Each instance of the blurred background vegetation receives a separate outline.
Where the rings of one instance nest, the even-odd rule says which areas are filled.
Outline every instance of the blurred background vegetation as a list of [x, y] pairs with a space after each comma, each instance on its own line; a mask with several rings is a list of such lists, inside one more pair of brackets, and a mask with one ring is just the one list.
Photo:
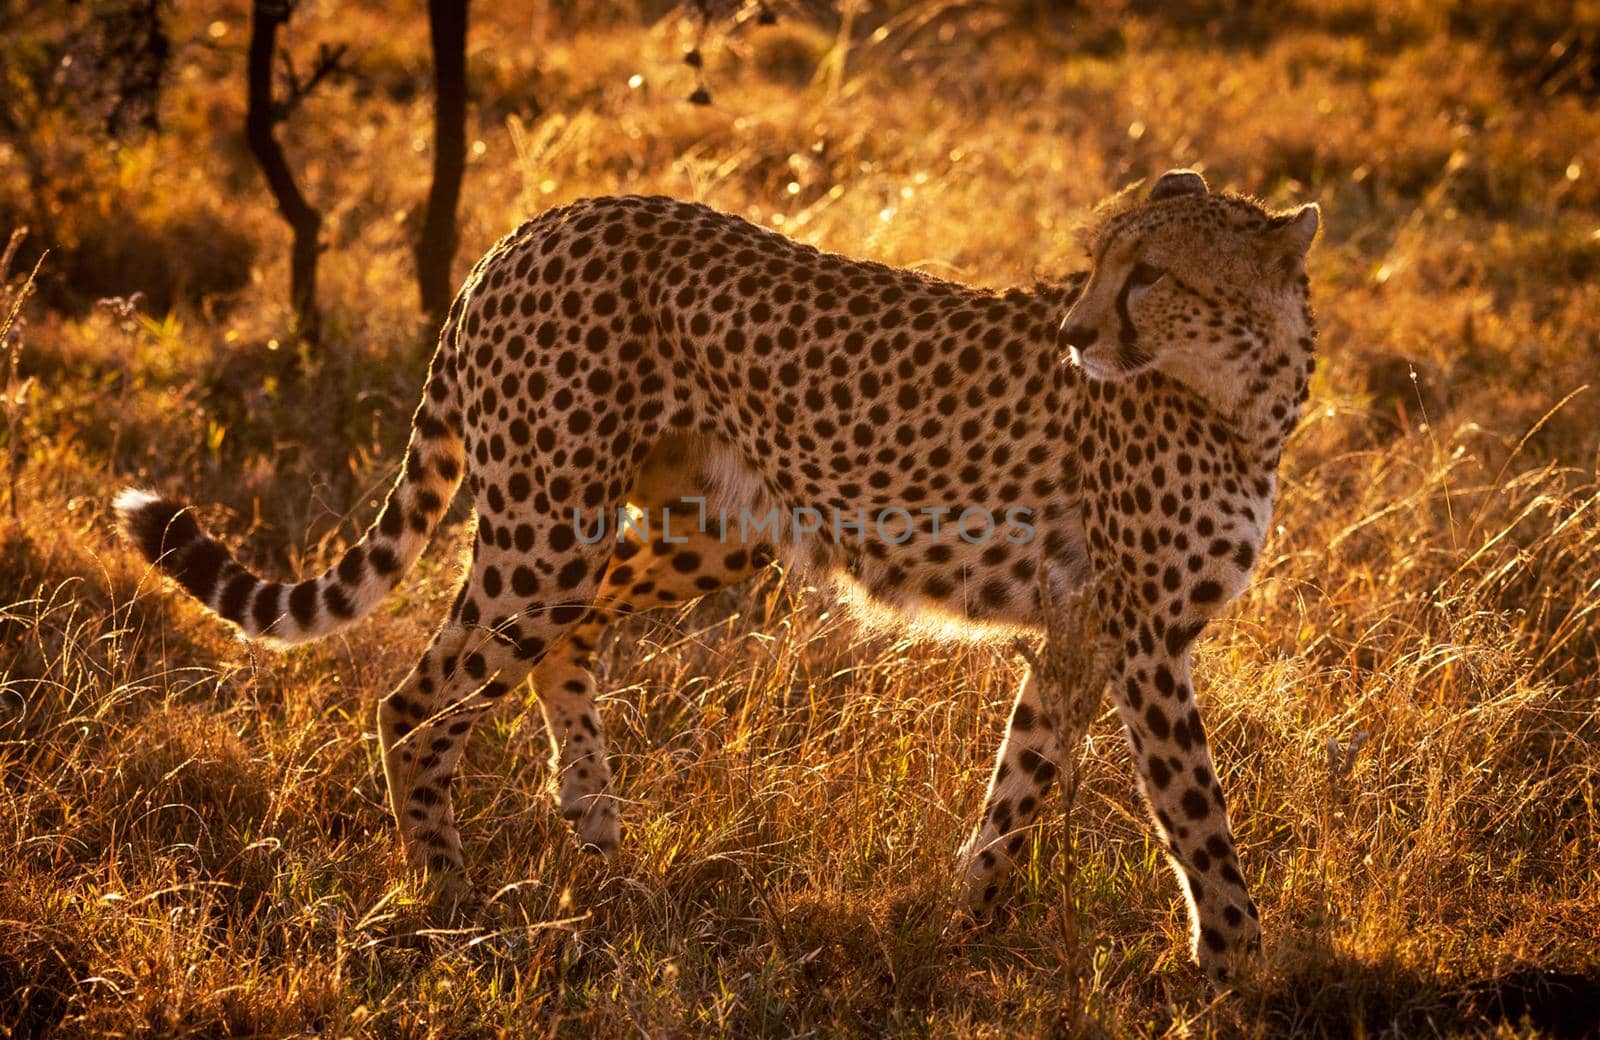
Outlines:
[[[434, 331], [418, 296], [416, 251], [434, 173], [434, 65], [425, 5], [299, 0], [277, 34], [275, 137], [321, 228], [315, 342], [290, 299], [291, 240], [245, 134], [251, 4], [173, 0], [0, 1], [0, 239], [21, 228], [0, 295], [0, 929], [0, 1032], [150, 1035], [872, 1035], [1584, 1033], [1600, 1003], [1599, 389], [1600, 329], [1600, 4], [1443, 0], [771, 3], [764, 8], [609, 2], [472, 6], [455, 276], [521, 219], [583, 195], [648, 191], [701, 200], [822, 247], [989, 286], [1053, 278], [1085, 264], [1074, 235], [1101, 198], [1176, 165], [1277, 205], [1319, 200], [1326, 229], [1310, 265], [1323, 340], [1311, 405], [1287, 453], [1280, 513], [1252, 590], [1205, 639], [1198, 665], [1216, 750], [1269, 941], [1258, 986], [1214, 1004], [1184, 962], [1184, 912], [1143, 822], [1113, 718], [1096, 721], [1079, 812], [1078, 890], [1063, 896], [1058, 843], [1045, 842], [1024, 874], [1012, 919], [973, 938], [946, 931], [950, 857], [977, 809], [1017, 665], [985, 649], [915, 646], [857, 632], [819, 592], [766, 580], [669, 617], [627, 623], [603, 658], [629, 852], [605, 870], [577, 855], [550, 806], [538, 713], [509, 713], [475, 733], [459, 811], [486, 907], [459, 931], [426, 935], [391, 839], [370, 725], [372, 704], [408, 666], [452, 590], [456, 553], [440, 547], [378, 617], [347, 637], [288, 655], [250, 650], [158, 584], [109, 534], [108, 495], [130, 480], [184, 493], [261, 568], [288, 574], [325, 563], [366, 524], [399, 456]], [[1087, 1005], [1068, 1002], [1063, 981], [1080, 970], [1092, 981]], [[1085, 944], [1062, 943], [1064, 914], [1080, 915]]]

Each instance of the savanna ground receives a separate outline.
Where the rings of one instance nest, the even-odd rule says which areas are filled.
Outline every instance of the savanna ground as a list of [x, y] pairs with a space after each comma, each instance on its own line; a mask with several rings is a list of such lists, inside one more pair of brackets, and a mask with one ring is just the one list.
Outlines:
[[1073, 232], [1111, 191], [1179, 164], [1277, 204], [1320, 200], [1326, 227], [1310, 265], [1323, 334], [1309, 411], [1287, 450], [1277, 520], [1251, 589], [1201, 642], [1200, 694], [1268, 939], [1259, 975], [1238, 997], [1213, 1001], [1187, 960], [1185, 913], [1134, 792], [1129, 760], [1108, 708], [1093, 724], [1075, 822], [1077, 879], [1068, 901], [1059, 816], [1021, 877], [1010, 917], [975, 935], [951, 929], [952, 854], [974, 819], [1019, 667], [1009, 654], [866, 635], [818, 592], [765, 579], [676, 614], [621, 624], [602, 662], [626, 833], [620, 861], [606, 868], [576, 850], [549, 799], [546, 739], [536, 710], [507, 710], [476, 729], [457, 795], [471, 870], [484, 902], [454, 929], [429, 931], [418, 886], [402, 874], [372, 728], [374, 702], [413, 662], [460, 568], [461, 508], [400, 594], [348, 635], [287, 654], [252, 649], [159, 583], [110, 533], [109, 493], [131, 480], [182, 493], [269, 573], [316, 569], [361, 531], [399, 456], [429, 347], [416, 304], [410, 251], [427, 182], [431, 116], [426, 22], [418, 10], [306, 2], [287, 33], [296, 53], [347, 40], [358, 74], [319, 90], [282, 131], [307, 193], [327, 210], [322, 349], [297, 349], [287, 305], [287, 238], [243, 143], [245, 6], [171, 4], [173, 51], [157, 134], [102, 135], [103, 98], [61, 68], [96, 8], [10, 5], [0, 53], [0, 232], [28, 225], [10, 285], [50, 249], [9, 336], [0, 524], [0, 1034], [587, 1036], [1584, 1033], [1600, 1017], [1600, 499], [1600, 283], [1600, 14], [1593, 6], [1343, 0], [1334, 4], [899, 4], [710, 34], [705, 49], [711, 107], [689, 105], [691, 21], [660, 8], [476, 6], [470, 44], [471, 128], [458, 272], [504, 231], [543, 208], [592, 193], [657, 192], [707, 201], [821, 246], [992, 286], [1051, 276], [1083, 265]]

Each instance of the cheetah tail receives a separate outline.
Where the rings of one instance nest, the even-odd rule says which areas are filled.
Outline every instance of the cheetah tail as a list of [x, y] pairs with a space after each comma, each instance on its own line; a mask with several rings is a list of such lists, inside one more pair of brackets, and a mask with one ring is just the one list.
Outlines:
[[448, 323], [434, 359], [423, 400], [415, 412], [403, 467], [376, 520], [336, 564], [318, 576], [292, 584], [263, 580], [238, 563], [224, 545], [204, 530], [184, 504], [133, 488], [122, 491], [113, 504], [124, 536], [153, 564], [211, 610], [239, 628], [245, 637], [295, 643], [327, 636], [368, 615], [418, 559], [461, 482], [465, 458], [459, 405], [447, 348], [452, 326]]

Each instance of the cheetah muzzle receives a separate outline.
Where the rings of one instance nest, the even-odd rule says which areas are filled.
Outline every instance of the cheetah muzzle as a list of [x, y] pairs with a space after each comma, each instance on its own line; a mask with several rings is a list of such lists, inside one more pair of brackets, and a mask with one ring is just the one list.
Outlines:
[[[1204, 626], [1244, 589], [1271, 518], [1279, 454], [1304, 402], [1315, 340], [1304, 261], [1320, 221], [1315, 205], [1279, 214], [1176, 170], [1100, 225], [1090, 244], [1091, 270], [1057, 285], [993, 292], [821, 252], [709, 208], [660, 198], [597, 198], [544, 213], [498, 243], [472, 270], [446, 318], [398, 479], [366, 534], [323, 574], [290, 584], [263, 580], [246, 569], [177, 502], [129, 490], [116, 503], [131, 542], [182, 587], [249, 637], [291, 643], [325, 636], [367, 615], [416, 561], [464, 480], [476, 509], [472, 563], [457, 598], [413, 669], [378, 706], [378, 725], [391, 804], [413, 866], [458, 877], [462, 861], [450, 783], [471, 725], [531, 673], [550, 735], [558, 803], [584, 845], [609, 853], [620, 839], [592, 659], [607, 622], [619, 614], [692, 599], [744, 578], [774, 559], [833, 576], [862, 600], [907, 618], [979, 634], [1038, 629], [1041, 566], [1059, 603], [1094, 575], [1097, 625], [1117, 652], [1110, 686], [1155, 824], [1189, 903], [1194, 953], [1211, 979], [1222, 984], [1260, 936], [1195, 697], [1191, 645]], [[1062, 752], [1031, 676], [1022, 680], [980, 819], [963, 853], [964, 900], [977, 911], [996, 900], [1057, 774]], [[703, 522], [670, 538], [614, 519], [626, 505]], [[731, 530], [729, 516], [769, 522]]]

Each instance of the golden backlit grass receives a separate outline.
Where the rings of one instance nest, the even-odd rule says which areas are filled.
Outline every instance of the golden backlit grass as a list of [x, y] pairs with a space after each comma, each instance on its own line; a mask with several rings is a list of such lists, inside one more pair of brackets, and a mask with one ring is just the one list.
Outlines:
[[[865, 636], [820, 593], [767, 578], [675, 614], [626, 623], [604, 655], [605, 710], [625, 809], [625, 851], [609, 868], [578, 853], [553, 809], [538, 712], [508, 710], [475, 730], [457, 805], [480, 903], [451, 930], [432, 930], [391, 835], [371, 724], [374, 702], [407, 669], [452, 591], [462, 513], [396, 597], [350, 634], [289, 654], [252, 650], [158, 583], [109, 533], [108, 494], [131, 479], [184, 493], [261, 567], [286, 574], [328, 561], [366, 522], [399, 454], [425, 362], [409, 253], [428, 169], [427, 28], [412, 10], [311, 3], [290, 32], [295, 48], [348, 39], [363, 75], [315, 97], [284, 131], [292, 161], [329, 219], [322, 291], [327, 344], [315, 357], [296, 350], [286, 308], [286, 239], [242, 146], [244, 8], [175, 6], [175, 65], [160, 137], [109, 147], [74, 112], [10, 95], [27, 131], [0, 141], [0, 215], [53, 250], [9, 347], [23, 351], [6, 405], [19, 494], [0, 519], [0, 1031], [94, 1035], [1025, 1035], [1061, 1032], [1211, 1035], [1574, 1031], [1600, 1000], [1600, 500], [1597, 495], [1600, 321], [1600, 118], [1592, 92], [1539, 85], [1563, 33], [1595, 33], [1592, 9], [1535, 18], [1511, 6], [1351, 0], [1270, 15], [1262, 5], [1124, 5], [1073, 18], [1028, 5], [922, 5], [859, 14], [849, 29], [794, 21], [707, 43], [711, 109], [687, 106], [689, 23], [600, 8], [584, 19], [474, 12], [472, 153], [462, 211], [461, 270], [496, 237], [539, 209], [590, 194], [638, 190], [702, 199], [822, 246], [995, 286], [1080, 267], [1072, 230], [1112, 190], [1179, 164], [1278, 204], [1318, 199], [1327, 222], [1310, 267], [1324, 337], [1310, 408], [1287, 453], [1280, 507], [1252, 589], [1202, 640], [1200, 694], [1267, 937], [1261, 975], [1240, 997], [1214, 1002], [1186, 962], [1184, 911], [1132, 790], [1130, 763], [1109, 713], [1092, 725], [1079, 806], [1076, 899], [1084, 948], [1066, 945], [1058, 818], [1023, 873], [1009, 919], [973, 936], [949, 929], [953, 853], [977, 810], [1018, 664], [994, 652]], [[42, 8], [0, 44], [14, 72], [62, 26]], [[1075, 967], [1091, 977], [1085, 1019], [1063, 1001]], [[142, 310], [93, 302], [140, 289]]]

